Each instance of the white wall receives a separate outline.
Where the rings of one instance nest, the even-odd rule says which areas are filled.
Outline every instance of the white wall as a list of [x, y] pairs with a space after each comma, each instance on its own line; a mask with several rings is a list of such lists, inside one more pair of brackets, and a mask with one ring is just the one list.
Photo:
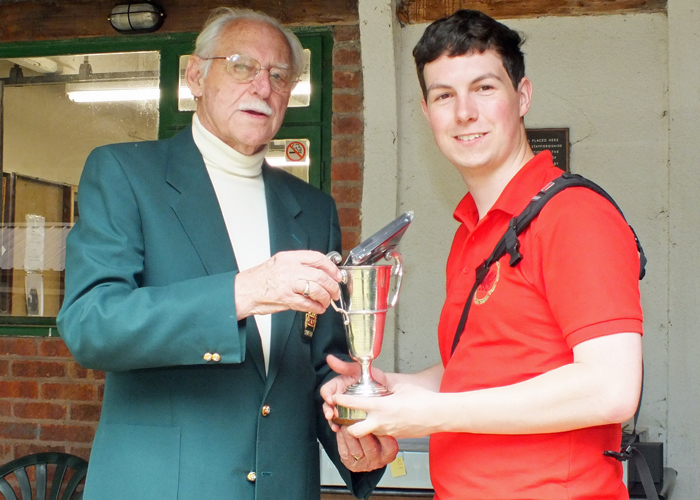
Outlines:
[[[646, 372], [644, 402], [639, 423], [649, 428], [651, 439], [666, 442], [666, 463], [680, 471], [674, 499], [700, 499], [698, 425], [700, 421], [697, 358], [700, 352], [693, 326], [699, 324], [697, 298], [698, 264], [687, 264], [698, 248], [699, 231], [686, 229], [700, 226], [700, 215], [693, 202], [700, 180], [693, 172], [700, 159], [698, 120], [700, 101], [700, 13], [691, 11], [698, 0], [669, 0], [669, 14], [647, 14], [540, 18], [503, 21], [525, 35], [526, 72], [534, 86], [533, 105], [525, 120], [528, 127], [570, 127], [571, 169], [603, 185], [615, 198], [639, 236], [649, 259], [647, 276], [641, 284], [645, 323], [644, 351]], [[393, 31], [398, 104], [397, 159], [398, 164], [397, 201], [377, 196], [363, 198], [363, 213], [384, 214], [384, 220], [405, 210], [415, 210], [416, 218], [400, 246], [406, 262], [406, 274], [396, 321], [396, 341], [384, 349], [398, 371], [413, 372], [439, 362], [435, 331], [444, 296], [444, 265], [456, 224], [451, 214], [466, 190], [460, 177], [438, 150], [420, 109], [421, 96], [411, 52], [427, 25], [408, 25], [397, 31], [390, 23], [381, 37]], [[364, 65], [371, 60], [379, 39], [361, 33], [366, 100], [375, 93], [386, 95], [387, 83], [376, 83], [390, 63]], [[365, 179], [380, 179], [385, 164], [374, 160], [371, 151], [395, 147], [380, 135], [366, 134]], [[373, 109], [365, 108], [366, 126], [378, 126], [374, 120], [389, 110], [372, 101]]]

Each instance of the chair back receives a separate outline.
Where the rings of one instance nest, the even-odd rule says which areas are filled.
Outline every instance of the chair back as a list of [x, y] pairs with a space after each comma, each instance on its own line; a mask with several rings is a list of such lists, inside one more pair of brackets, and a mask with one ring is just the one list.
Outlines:
[[4, 500], [82, 500], [84, 482], [87, 472], [88, 463], [84, 459], [70, 454], [55, 452], [45, 452], [24, 456], [0, 466], [0, 494], [4, 495]]

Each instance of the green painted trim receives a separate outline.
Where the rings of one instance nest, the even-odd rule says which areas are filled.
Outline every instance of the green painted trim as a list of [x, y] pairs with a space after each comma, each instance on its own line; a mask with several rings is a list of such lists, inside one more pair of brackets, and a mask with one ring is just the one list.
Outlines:
[[177, 33], [171, 34], [129, 35], [114, 37], [104, 37], [69, 39], [60, 40], [0, 43], [0, 57], [23, 57], [59, 55], [65, 55], [78, 52], [83, 53], [102, 53], [120, 51], [159, 50], [169, 44], [187, 42], [196, 38], [197, 33]]

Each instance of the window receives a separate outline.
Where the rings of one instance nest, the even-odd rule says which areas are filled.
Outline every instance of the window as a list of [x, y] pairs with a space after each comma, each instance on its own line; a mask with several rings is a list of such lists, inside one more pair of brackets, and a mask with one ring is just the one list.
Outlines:
[[[55, 318], [63, 299], [65, 236], [80, 213], [76, 198], [79, 178], [87, 155], [96, 146], [111, 143], [149, 140], [173, 136], [191, 122], [192, 108], [180, 88], [183, 65], [191, 52], [196, 34], [176, 34], [0, 45], [0, 166], [2, 170], [2, 206], [0, 232], [0, 334], [21, 335], [56, 335]], [[269, 149], [268, 162], [273, 166], [286, 169], [316, 186], [329, 191], [331, 91], [332, 32], [324, 28], [299, 30], [298, 35], [305, 49], [308, 70], [292, 100], [283, 125]]]

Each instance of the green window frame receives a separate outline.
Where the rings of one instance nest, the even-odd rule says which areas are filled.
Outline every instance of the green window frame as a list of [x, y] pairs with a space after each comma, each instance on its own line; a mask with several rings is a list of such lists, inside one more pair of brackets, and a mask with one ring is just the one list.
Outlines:
[[[0, 58], [53, 56], [70, 54], [151, 51], [160, 51], [160, 80], [161, 98], [158, 105], [159, 121], [158, 139], [170, 137], [191, 123], [192, 112], [178, 111], [179, 56], [192, 53], [197, 33], [177, 33], [170, 34], [134, 35], [80, 39], [11, 43], [0, 43]], [[332, 95], [332, 57], [333, 35], [332, 28], [323, 27], [292, 28], [304, 47], [311, 50], [310, 76], [312, 89], [311, 101], [308, 107], [288, 108], [283, 124], [275, 139], [308, 138], [311, 142], [310, 150], [309, 183], [330, 194], [330, 187]], [[58, 336], [55, 317], [43, 317], [0, 316], [0, 336], [38, 336], [45, 337]]]

